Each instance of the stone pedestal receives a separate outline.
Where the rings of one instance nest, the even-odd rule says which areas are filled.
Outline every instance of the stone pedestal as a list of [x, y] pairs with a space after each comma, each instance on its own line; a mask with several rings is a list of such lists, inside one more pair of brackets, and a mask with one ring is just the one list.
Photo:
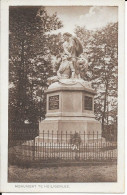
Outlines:
[[52, 139], [54, 143], [56, 143], [61, 140], [61, 132], [62, 134], [62, 141], [68, 140], [69, 143], [70, 138], [69, 134], [74, 134], [75, 132], [80, 133], [80, 136], [82, 140], [88, 140], [88, 135], [89, 133], [89, 138], [93, 139], [93, 131], [96, 136], [98, 131], [98, 138], [100, 137], [101, 131], [101, 125], [99, 121], [95, 120], [94, 111], [94, 95], [96, 94], [95, 90], [93, 90], [89, 84], [84, 82], [78, 82], [78, 81], [74, 84], [70, 84], [60, 83], [56, 82], [49, 86], [48, 90], [46, 91], [47, 97], [46, 116], [45, 120], [41, 121], [39, 125], [39, 135], [40, 136], [36, 137], [35, 141], [46, 142], [50, 142]]

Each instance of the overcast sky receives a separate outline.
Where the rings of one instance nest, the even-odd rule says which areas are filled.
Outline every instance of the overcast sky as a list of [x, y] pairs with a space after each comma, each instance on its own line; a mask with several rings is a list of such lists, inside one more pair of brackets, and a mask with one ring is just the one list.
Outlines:
[[68, 6], [70, 7], [65, 6], [59, 7], [61, 6], [56, 7], [58, 6], [53, 7], [46, 7], [47, 12], [50, 14], [57, 12], [58, 17], [60, 18], [64, 26], [64, 27], [54, 32], [56, 33], [60, 32], [62, 33], [67, 32], [74, 33], [74, 30], [75, 26], [79, 25], [80, 26], [84, 26], [87, 28], [85, 29], [90, 29], [95, 30], [96, 28], [100, 28], [106, 26], [106, 24], [110, 23], [111, 22], [117, 22], [118, 20], [118, 9], [117, 7], [109, 6], [101, 7], [103, 6]]

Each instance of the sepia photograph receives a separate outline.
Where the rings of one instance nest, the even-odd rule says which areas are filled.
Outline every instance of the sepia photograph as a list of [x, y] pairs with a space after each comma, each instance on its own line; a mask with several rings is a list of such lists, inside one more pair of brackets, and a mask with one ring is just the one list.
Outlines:
[[[70, 191], [68, 184], [103, 184], [116, 184], [120, 181], [118, 179], [119, 151], [119, 130], [124, 132], [124, 129], [119, 129], [118, 125], [120, 118], [119, 105], [119, 66], [124, 67], [119, 64], [118, 57], [120, 52], [119, 35], [120, 22], [119, 19], [119, 5], [96, 5], [92, 4], [80, 5], [54, 5], [36, 4], [32, 5], [8, 5], [8, 116], [7, 147], [7, 182], [9, 185], [14, 184], [16, 191], [27, 190], [28, 184], [32, 193], [33, 188], [36, 192], [38, 183], [44, 185], [40, 185], [40, 191], [50, 188], [56, 189], [62, 192], [62, 188]], [[35, 183], [35, 187], [32, 187], [31, 183]], [[121, 189], [125, 188], [122, 185]]]
[[[10, 6], [9, 9], [9, 151], [9, 182], [107, 182], [117, 182], [117, 100], [118, 78], [118, 8], [106, 6], [104, 7], [95, 6], [73, 7], [42, 7]], [[30, 169], [28, 175], [24, 174], [28, 168], [35, 164], [35, 169]], [[96, 165], [92, 168], [91, 163]], [[88, 164], [84, 168], [83, 164]], [[43, 166], [42, 170], [39, 166]], [[87, 174], [90, 170], [91, 174]]]

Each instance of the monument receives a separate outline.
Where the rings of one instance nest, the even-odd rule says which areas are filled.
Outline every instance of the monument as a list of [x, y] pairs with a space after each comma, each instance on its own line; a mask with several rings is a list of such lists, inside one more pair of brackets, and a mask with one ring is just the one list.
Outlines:
[[[64, 33], [64, 39], [65, 41], [63, 45], [64, 49], [64, 52], [61, 57], [61, 62], [56, 76], [48, 78], [49, 85], [48, 89], [45, 91], [46, 95], [46, 103], [47, 101], [46, 110], [46, 118], [40, 122], [39, 127], [39, 136], [35, 138], [35, 142], [43, 142], [43, 141], [47, 142], [51, 140], [51, 135], [52, 133], [57, 136], [53, 136], [53, 143], [57, 143], [60, 139], [61, 132], [63, 135], [63, 142], [65, 139], [66, 131], [69, 135], [70, 131], [73, 135], [75, 132], [82, 134], [85, 132], [86, 136], [84, 137], [86, 142], [88, 139], [87, 134], [98, 133], [99, 137], [101, 133], [101, 123], [95, 119], [94, 110], [94, 98], [96, 91], [92, 88], [90, 83], [82, 79], [80, 75], [82, 71], [87, 71], [88, 65], [88, 61], [86, 57], [83, 58], [83, 51], [81, 43], [79, 42], [77, 38], [73, 38], [69, 33]], [[50, 137], [45, 137], [45, 141], [43, 137], [43, 132], [48, 132]], [[67, 141], [69, 142], [70, 137]], [[81, 137], [82, 141], [84, 139]], [[92, 134], [91, 138], [92, 139]]]

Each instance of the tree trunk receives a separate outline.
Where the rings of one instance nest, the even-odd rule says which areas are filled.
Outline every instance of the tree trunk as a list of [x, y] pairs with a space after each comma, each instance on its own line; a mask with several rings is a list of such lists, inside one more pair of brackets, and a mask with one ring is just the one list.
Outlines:
[[19, 84], [18, 89], [18, 103], [19, 113], [18, 122], [19, 120], [22, 124], [24, 122], [25, 108], [25, 91], [24, 86], [25, 88], [24, 83], [25, 83], [24, 80], [24, 73], [25, 75], [24, 68], [24, 41], [25, 40], [21, 41], [21, 62], [19, 66], [19, 82], [18, 86]]

